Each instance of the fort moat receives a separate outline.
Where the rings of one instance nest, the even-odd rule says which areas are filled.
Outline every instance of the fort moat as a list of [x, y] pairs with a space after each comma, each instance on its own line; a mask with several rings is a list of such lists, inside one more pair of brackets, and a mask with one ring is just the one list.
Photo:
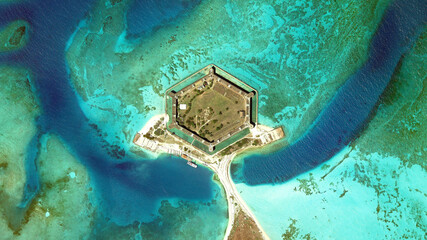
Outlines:
[[190, 166], [197, 167], [196, 163], [201, 164], [213, 170], [217, 176], [217, 180], [224, 186], [228, 202], [229, 212], [229, 224], [226, 231], [226, 237], [230, 235], [235, 218], [239, 213], [243, 213], [252, 218], [260, 230], [260, 234], [266, 239], [268, 238], [264, 232], [251, 211], [239, 195], [230, 176], [230, 164], [235, 157], [247, 150], [259, 148], [285, 137], [282, 127], [274, 128], [258, 124], [258, 92], [253, 88], [215, 65], [210, 64], [166, 90], [165, 95], [165, 105], [166, 113], [153, 117], [135, 136], [133, 143], [155, 154], [169, 154], [179, 156], [187, 160]]

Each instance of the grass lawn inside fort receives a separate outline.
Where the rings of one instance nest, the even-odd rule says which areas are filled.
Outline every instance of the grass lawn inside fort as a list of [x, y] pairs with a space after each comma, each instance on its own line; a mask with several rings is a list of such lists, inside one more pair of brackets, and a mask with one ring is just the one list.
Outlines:
[[248, 207], [240, 197], [233, 184], [229, 173], [231, 161], [239, 154], [250, 149], [260, 148], [285, 137], [282, 127], [274, 128], [258, 124], [258, 92], [253, 88], [215, 65], [210, 64], [166, 90], [165, 95], [166, 110], [165, 114], [155, 116], [147, 122], [145, 126], [135, 135], [133, 142], [138, 146], [153, 153], [174, 155], [183, 157], [191, 167], [197, 168], [196, 162], [213, 170], [218, 181], [224, 188], [227, 198], [229, 210], [229, 222], [225, 236], [238, 234], [241, 230], [238, 223], [242, 216], [246, 219], [252, 219], [254, 228], [250, 230], [267, 239], [264, 231]]
[[[177, 99], [180, 106], [185, 106], [185, 109], [179, 109], [178, 115], [182, 116], [178, 119], [180, 125], [182, 125], [209, 141], [213, 141], [220, 138], [233, 129], [238, 127], [244, 124], [244, 120], [245, 102], [243, 98], [236, 94], [227, 94], [230, 96], [225, 96], [218, 91], [223, 87], [217, 83], [212, 82], [202, 89], [196, 89]], [[231, 92], [230, 90], [226, 94]]]
[[256, 127], [257, 116], [258, 95], [256, 90], [234, 77], [214, 65], [209, 65], [170, 88], [166, 92], [166, 111], [169, 116], [168, 130], [185, 140], [196, 147], [210, 154], [213, 154], [244, 137], [249, 133], [248, 129]]

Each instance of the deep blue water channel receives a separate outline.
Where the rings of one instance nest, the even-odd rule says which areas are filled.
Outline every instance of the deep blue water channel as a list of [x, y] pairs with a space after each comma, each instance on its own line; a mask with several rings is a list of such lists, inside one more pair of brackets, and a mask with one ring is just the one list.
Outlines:
[[119, 161], [111, 157], [102, 147], [104, 143], [95, 130], [91, 127], [80, 108], [74, 91], [71, 87], [65, 59], [65, 47], [67, 41], [77, 26], [79, 22], [92, 7], [92, 1], [78, 0], [42, 0], [16, 4], [0, 5], [0, 24], [5, 24], [16, 19], [24, 19], [31, 24], [30, 40], [26, 47], [16, 52], [0, 54], [0, 64], [23, 66], [31, 70], [34, 78], [30, 80], [35, 85], [43, 112], [38, 122], [40, 130], [39, 134], [34, 138], [28, 151], [26, 164], [27, 176], [27, 182], [22, 207], [28, 204], [39, 188], [39, 183], [35, 160], [40, 135], [49, 132], [59, 135], [78, 158], [88, 169], [97, 193], [100, 197], [105, 214], [117, 224], [124, 225], [139, 221], [150, 221], [156, 211], [160, 200], [169, 198], [196, 201], [209, 201], [214, 198], [214, 188], [219, 189], [212, 180], [213, 173], [206, 168], [200, 167], [195, 171], [187, 166], [184, 160], [171, 157], [163, 157], [155, 161], [142, 159], [133, 159], [126, 157]]
[[292, 144], [273, 154], [261, 155], [253, 155], [232, 166], [233, 178], [236, 182], [244, 182], [251, 185], [275, 183], [283, 182], [318, 166], [329, 159], [358, 136], [366, 125], [372, 114], [382, 93], [387, 86], [398, 63], [404, 53], [408, 51], [420, 34], [427, 23], [427, 0], [397, 0], [389, 6], [371, 42], [368, 61], [354, 74], [350, 77], [340, 89], [304, 135]]
[[[155, 161], [148, 161], [126, 157], [118, 163], [102, 147], [102, 140], [88, 123], [78, 104], [74, 91], [71, 87], [65, 61], [65, 45], [78, 23], [91, 8], [93, 2], [81, 0], [45, 0], [0, 6], [0, 25], [16, 19], [26, 19], [31, 25], [30, 41], [26, 47], [18, 51], [0, 55], [0, 63], [4, 64], [24, 66], [31, 70], [43, 112], [39, 120], [40, 134], [48, 132], [59, 134], [79, 159], [89, 170], [97, 191], [102, 197], [105, 211], [110, 211], [108, 215], [120, 224], [128, 224], [136, 220], [148, 221], [160, 199], [177, 198], [193, 200], [211, 200], [214, 186], [211, 172], [201, 167], [196, 171], [184, 165], [182, 160], [164, 157]], [[381, 94], [387, 85], [400, 58], [411, 46], [426, 23], [427, 2], [422, 0], [400, 0], [390, 6], [383, 19], [371, 44], [370, 56], [365, 65], [344, 84], [304, 136], [294, 143], [278, 152], [267, 155], [254, 155], [245, 159], [242, 166], [235, 166], [237, 170], [233, 176], [235, 180], [253, 184], [261, 184], [285, 181], [317, 166], [331, 157], [357, 136], [360, 131], [365, 125]], [[39, 135], [34, 138], [28, 151], [26, 199], [29, 201], [38, 190], [38, 178], [34, 162]], [[177, 15], [175, 11], [158, 11], [152, 10], [153, 14], [171, 14], [171, 19]], [[136, 26], [129, 26], [135, 33], [146, 31], [146, 27]], [[158, 19], [166, 19], [160, 15]]]

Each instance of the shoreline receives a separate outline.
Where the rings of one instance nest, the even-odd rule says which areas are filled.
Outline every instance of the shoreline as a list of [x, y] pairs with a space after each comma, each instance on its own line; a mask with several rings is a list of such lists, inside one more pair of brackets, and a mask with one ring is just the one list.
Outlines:
[[[270, 239], [250, 208], [243, 199], [238, 192], [235, 184], [231, 177], [230, 170], [231, 163], [239, 158], [246, 151], [252, 152], [256, 149], [260, 149], [266, 146], [276, 142], [284, 138], [284, 133], [282, 129], [259, 125], [244, 138], [253, 141], [260, 141], [262, 145], [250, 145], [239, 148], [228, 154], [219, 154], [227, 149], [225, 149], [213, 155], [208, 154], [177, 137], [168, 132], [165, 127], [169, 117], [166, 113], [158, 114], [150, 118], [133, 139], [133, 143], [137, 146], [144, 149], [143, 152], [149, 152], [152, 156], [157, 157], [164, 153], [174, 155], [196, 163], [210, 169], [218, 179], [213, 178], [212, 181], [219, 183], [224, 190], [227, 201], [228, 221], [223, 240], [228, 239], [233, 228], [237, 214], [241, 211], [253, 220], [262, 238], [266, 240]], [[236, 145], [235, 141], [230, 147]], [[279, 145], [274, 143], [273, 147]]]
[[[230, 235], [232, 229], [234, 225], [234, 221], [237, 213], [238, 213], [237, 208], [240, 207], [240, 211], [242, 211], [249, 217], [254, 221], [258, 229], [264, 240], [270, 240], [270, 238], [262, 227], [258, 220], [252, 212], [252, 211], [246, 203], [242, 198], [238, 192], [234, 182], [231, 177], [230, 170], [230, 166], [236, 156], [233, 156], [230, 160], [225, 162], [225, 164], [221, 164], [217, 167], [211, 164], [206, 164], [199, 160], [194, 160], [197, 162], [210, 169], [214, 174], [218, 176], [218, 179], [212, 179], [212, 181], [216, 182], [221, 185], [224, 190], [226, 197], [227, 201], [228, 217], [228, 223], [223, 240], [227, 240]], [[225, 177], [220, 174], [220, 168], [225, 168], [227, 169]], [[234, 204], [237, 203], [237, 206]]]
[[[230, 235], [232, 229], [234, 224], [234, 219], [237, 213], [233, 203], [231, 197], [235, 196], [237, 200], [236, 200], [240, 206], [241, 210], [242, 211], [254, 221], [259, 231], [263, 238], [263, 239], [268, 240], [270, 239], [265, 231], [262, 227], [258, 220], [252, 212], [252, 211], [246, 203], [242, 198], [238, 192], [236, 187], [235, 184], [231, 178], [230, 171], [230, 166], [233, 160], [234, 160], [234, 156], [227, 164], [226, 166], [227, 170], [227, 179], [230, 184], [231, 188], [231, 195], [227, 197], [227, 201], [229, 204], [228, 209], [230, 209], [230, 206], [233, 206], [233, 212], [229, 211], [229, 216], [232, 215], [233, 217], [232, 219], [229, 217], [229, 221], [224, 239], [225, 240], [227, 240]], [[224, 187], [225, 189], [225, 184], [223, 183], [222, 183]]]

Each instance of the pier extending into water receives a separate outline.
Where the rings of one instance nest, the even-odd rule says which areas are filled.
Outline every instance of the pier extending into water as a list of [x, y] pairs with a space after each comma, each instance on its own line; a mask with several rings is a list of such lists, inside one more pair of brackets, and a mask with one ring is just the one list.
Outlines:
[[218, 180], [224, 188], [227, 199], [229, 211], [229, 222], [224, 239], [227, 239], [231, 231], [236, 216], [242, 211], [246, 216], [250, 217], [257, 226], [264, 239], [269, 239], [259, 223], [236, 189], [230, 175], [230, 165], [234, 158], [239, 154], [247, 150], [261, 148], [285, 137], [284, 130], [280, 127], [275, 129], [262, 125], [258, 125], [250, 130], [248, 134], [241, 139], [236, 140], [227, 147], [213, 154], [209, 154], [196, 147], [178, 136], [168, 131], [166, 126], [169, 121], [169, 116], [165, 114], [152, 117], [147, 123], [135, 136], [133, 142], [136, 145], [155, 154], [168, 154], [180, 157], [190, 162], [189, 166], [196, 167], [192, 164], [199, 164], [208, 167], [218, 176]]

